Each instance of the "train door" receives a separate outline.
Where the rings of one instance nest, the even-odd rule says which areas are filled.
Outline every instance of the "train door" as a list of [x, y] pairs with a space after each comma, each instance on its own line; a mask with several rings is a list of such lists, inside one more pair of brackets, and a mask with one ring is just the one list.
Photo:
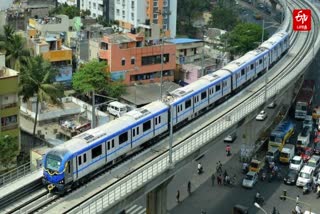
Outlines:
[[65, 171], [65, 184], [69, 184], [68, 183], [73, 181], [73, 176], [72, 178], [73, 174], [73, 165], [71, 160], [70, 159], [67, 163]]

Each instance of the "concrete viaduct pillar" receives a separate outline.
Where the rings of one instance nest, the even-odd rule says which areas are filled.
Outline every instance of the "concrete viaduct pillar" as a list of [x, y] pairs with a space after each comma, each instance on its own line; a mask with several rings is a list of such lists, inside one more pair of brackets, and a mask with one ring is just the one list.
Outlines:
[[173, 177], [172, 177], [167, 180], [148, 193], [146, 198], [147, 202], [146, 201], [147, 206], [146, 213], [149, 214], [167, 214], [167, 187], [168, 185], [171, 181]]

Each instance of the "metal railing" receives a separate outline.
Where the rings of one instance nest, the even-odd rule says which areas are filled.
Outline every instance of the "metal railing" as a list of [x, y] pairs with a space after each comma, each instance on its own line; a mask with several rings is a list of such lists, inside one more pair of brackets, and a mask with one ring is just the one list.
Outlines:
[[1, 175], [0, 176], [0, 187], [1, 187], [14, 181], [32, 172], [30, 167], [31, 165], [30, 161], [29, 163], [24, 164], [16, 168], [5, 173]]

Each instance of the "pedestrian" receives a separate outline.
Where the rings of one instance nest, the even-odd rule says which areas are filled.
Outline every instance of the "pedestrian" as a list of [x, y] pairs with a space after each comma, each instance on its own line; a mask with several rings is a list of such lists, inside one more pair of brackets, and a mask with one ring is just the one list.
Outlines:
[[228, 174], [226, 170], [224, 172], [224, 177], [228, 176]]
[[213, 173], [211, 177], [212, 185], [213, 187], [214, 185], [215, 179], [215, 175]]
[[300, 202], [299, 201], [299, 195], [297, 195], [296, 199], [296, 203]]
[[180, 191], [178, 190], [177, 189], [176, 198], [177, 203], [181, 202], [180, 201]]
[[221, 185], [222, 181], [221, 175], [222, 174], [218, 175], [217, 180], [218, 185]]
[[189, 181], [187, 185], [187, 190], [189, 195], [191, 195], [191, 182]]
[[227, 144], [226, 149], [227, 156], [230, 156], [231, 154], [231, 147], [232, 146], [228, 145]]
[[216, 168], [216, 169], [218, 173], [222, 173], [222, 165], [220, 161], [218, 161]]

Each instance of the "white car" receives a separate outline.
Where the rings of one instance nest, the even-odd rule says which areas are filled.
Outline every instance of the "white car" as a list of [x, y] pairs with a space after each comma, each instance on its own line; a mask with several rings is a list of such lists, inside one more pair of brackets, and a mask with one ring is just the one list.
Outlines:
[[290, 162], [289, 168], [297, 171], [300, 171], [303, 166], [303, 158], [302, 160], [301, 156], [294, 156], [292, 160]]
[[253, 188], [253, 187], [258, 180], [258, 174], [255, 172], [249, 171], [246, 175], [244, 179], [243, 178], [242, 186], [248, 188]]
[[256, 120], [261, 121], [265, 120], [267, 116], [267, 113], [263, 110], [256, 116]]
[[267, 105], [267, 109], [268, 108], [272, 109], [276, 107], [276, 103], [273, 101]]

